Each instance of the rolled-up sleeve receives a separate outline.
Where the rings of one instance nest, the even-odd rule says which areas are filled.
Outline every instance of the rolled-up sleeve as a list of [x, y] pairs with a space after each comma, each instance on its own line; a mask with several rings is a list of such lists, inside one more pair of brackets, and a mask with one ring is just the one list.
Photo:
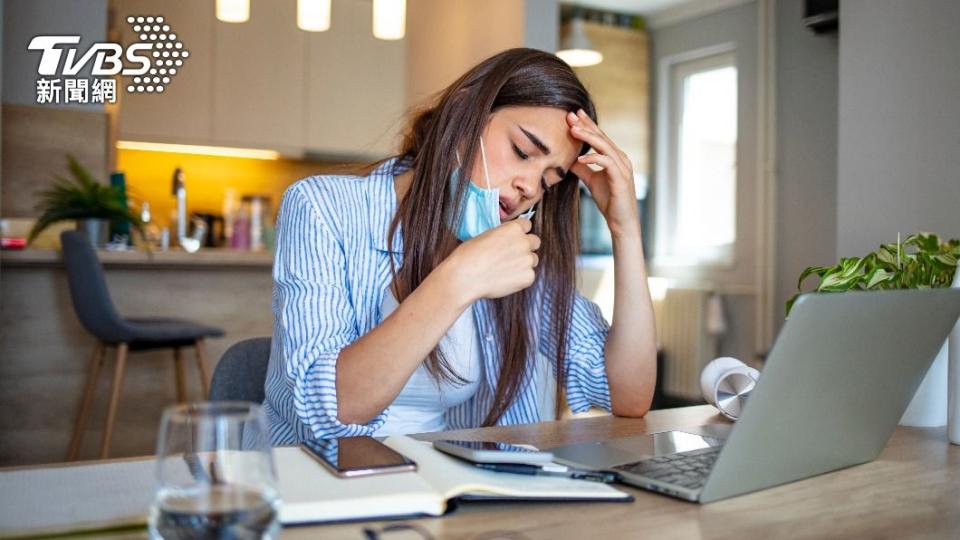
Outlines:
[[367, 424], [346, 424], [339, 421], [336, 389], [337, 363], [341, 350], [358, 338], [358, 326], [350, 295], [343, 244], [332, 226], [332, 220], [315, 189], [306, 191], [300, 182], [290, 187], [284, 195], [278, 220], [276, 257], [274, 266], [275, 338], [280, 340], [286, 386], [293, 394], [293, 411], [285, 411], [290, 424], [303, 423], [317, 439], [373, 434], [387, 418], [385, 410]]
[[[568, 405], [573, 412], [582, 412], [593, 406], [611, 411], [610, 395], [605, 360], [605, 346], [610, 327], [596, 304], [575, 291], [571, 308], [570, 324], [565, 343], [564, 369], [566, 374], [565, 394]], [[539, 352], [552, 360], [556, 357], [555, 346], [559, 340], [554, 325], [555, 312], [554, 303], [549, 294], [544, 294], [544, 308], [540, 326], [541, 336], [539, 347]]]

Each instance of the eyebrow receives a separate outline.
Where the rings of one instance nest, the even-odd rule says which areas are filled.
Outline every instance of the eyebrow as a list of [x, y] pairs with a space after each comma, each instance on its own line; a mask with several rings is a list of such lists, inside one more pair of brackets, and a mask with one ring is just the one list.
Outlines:
[[[538, 137], [524, 128], [524, 127], [517, 124], [517, 126], [531, 142], [533, 144], [545, 155], [550, 155], [551, 152], [549, 147], [544, 144]], [[566, 177], [566, 172], [563, 168], [558, 166], [555, 169], [561, 180]]]

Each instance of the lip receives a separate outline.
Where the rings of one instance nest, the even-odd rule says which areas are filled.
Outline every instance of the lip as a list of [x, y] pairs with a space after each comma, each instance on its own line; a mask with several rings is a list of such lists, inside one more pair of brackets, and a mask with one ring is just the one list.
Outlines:
[[502, 196], [499, 200], [499, 207], [500, 217], [502, 221], [506, 220], [513, 214], [516, 206]]

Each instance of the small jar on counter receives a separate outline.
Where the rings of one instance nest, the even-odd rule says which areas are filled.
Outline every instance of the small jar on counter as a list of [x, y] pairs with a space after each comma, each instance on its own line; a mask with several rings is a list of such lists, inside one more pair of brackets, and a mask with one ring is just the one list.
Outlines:
[[269, 230], [265, 235], [265, 230], [272, 228], [270, 206], [270, 199], [269, 195], [249, 194], [242, 197], [239, 209], [234, 216], [230, 246], [235, 249], [248, 249], [252, 251], [263, 251], [267, 246], [265, 240], [269, 240]]

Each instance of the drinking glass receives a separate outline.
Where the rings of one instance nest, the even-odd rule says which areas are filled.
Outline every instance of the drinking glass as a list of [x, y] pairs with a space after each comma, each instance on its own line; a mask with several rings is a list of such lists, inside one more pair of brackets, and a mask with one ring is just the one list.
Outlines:
[[205, 539], [224, 538], [247, 539], [276, 538], [279, 530], [278, 512], [279, 504], [275, 473], [265, 415], [259, 404], [244, 402], [201, 402], [168, 407], [164, 412], [160, 427], [157, 450], [157, 490], [150, 513], [149, 528], [151, 537], [169, 539]]

